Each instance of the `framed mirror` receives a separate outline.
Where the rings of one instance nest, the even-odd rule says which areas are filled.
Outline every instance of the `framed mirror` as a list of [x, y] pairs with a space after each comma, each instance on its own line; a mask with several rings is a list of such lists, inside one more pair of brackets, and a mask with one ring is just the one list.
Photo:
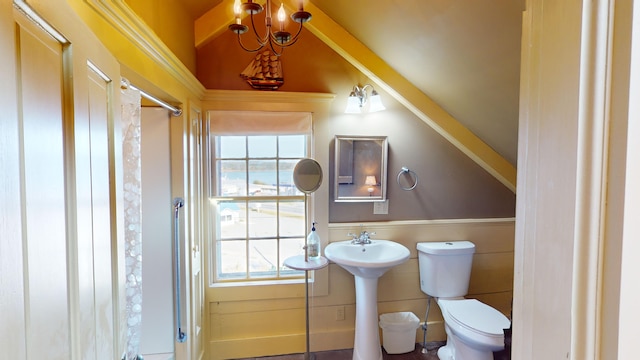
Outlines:
[[335, 176], [334, 183], [335, 193], [334, 202], [373, 202], [386, 200], [387, 178], [387, 162], [388, 144], [386, 136], [343, 136], [337, 135], [335, 139]]

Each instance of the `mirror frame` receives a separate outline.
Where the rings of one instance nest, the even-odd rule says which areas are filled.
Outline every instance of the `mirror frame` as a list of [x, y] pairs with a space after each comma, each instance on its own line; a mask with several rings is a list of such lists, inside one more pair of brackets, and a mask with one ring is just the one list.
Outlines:
[[[388, 140], [387, 136], [350, 136], [336, 135], [334, 141], [335, 152], [334, 163], [334, 202], [379, 202], [386, 201], [387, 182]], [[377, 185], [369, 186], [364, 183], [367, 175], [376, 175]], [[373, 152], [366, 152], [376, 146], [380, 149]], [[374, 192], [367, 192], [369, 188], [373, 188]]]

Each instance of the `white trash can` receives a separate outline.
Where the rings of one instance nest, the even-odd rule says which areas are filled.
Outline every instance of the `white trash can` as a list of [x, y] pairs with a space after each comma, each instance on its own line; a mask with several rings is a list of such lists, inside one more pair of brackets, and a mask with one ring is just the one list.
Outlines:
[[416, 330], [419, 326], [419, 319], [411, 312], [399, 312], [393, 313], [381, 314], [379, 324], [383, 331], [383, 347], [388, 354], [398, 354], [410, 352], [415, 349], [416, 335]]

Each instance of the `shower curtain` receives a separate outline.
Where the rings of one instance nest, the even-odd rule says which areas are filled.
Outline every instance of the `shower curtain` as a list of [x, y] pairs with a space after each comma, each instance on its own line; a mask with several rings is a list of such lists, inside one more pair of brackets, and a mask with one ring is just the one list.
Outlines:
[[141, 148], [140, 137], [141, 129], [140, 125], [141, 117], [141, 96], [139, 91], [130, 89], [127, 81], [123, 79], [121, 89], [121, 116], [123, 136], [123, 158], [125, 229], [125, 255], [126, 277], [127, 355], [127, 359], [138, 359], [140, 340], [140, 332], [142, 316], [142, 247], [141, 224], [141, 161], [140, 154]]

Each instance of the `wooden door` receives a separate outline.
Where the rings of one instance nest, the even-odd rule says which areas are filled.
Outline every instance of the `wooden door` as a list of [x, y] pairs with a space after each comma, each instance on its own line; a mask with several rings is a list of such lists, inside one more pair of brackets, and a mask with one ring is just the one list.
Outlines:
[[[6, 2], [2, 2], [0, 40], [3, 69], [0, 78], [0, 93], [7, 111], [2, 120], [2, 138], [0, 151], [2, 155], [3, 203], [11, 204], [0, 209], [2, 241], [0, 252], [2, 267], [0, 308], [3, 321], [0, 327], [0, 359], [118, 359], [124, 349], [123, 313], [122, 240], [118, 208], [121, 203], [121, 162], [118, 155], [119, 128], [117, 119], [119, 79], [119, 65], [82, 24], [72, 17], [56, 22], [55, 15], [51, 27], [62, 31], [56, 37]], [[72, 11], [64, 4], [60, 4], [60, 13]]]

